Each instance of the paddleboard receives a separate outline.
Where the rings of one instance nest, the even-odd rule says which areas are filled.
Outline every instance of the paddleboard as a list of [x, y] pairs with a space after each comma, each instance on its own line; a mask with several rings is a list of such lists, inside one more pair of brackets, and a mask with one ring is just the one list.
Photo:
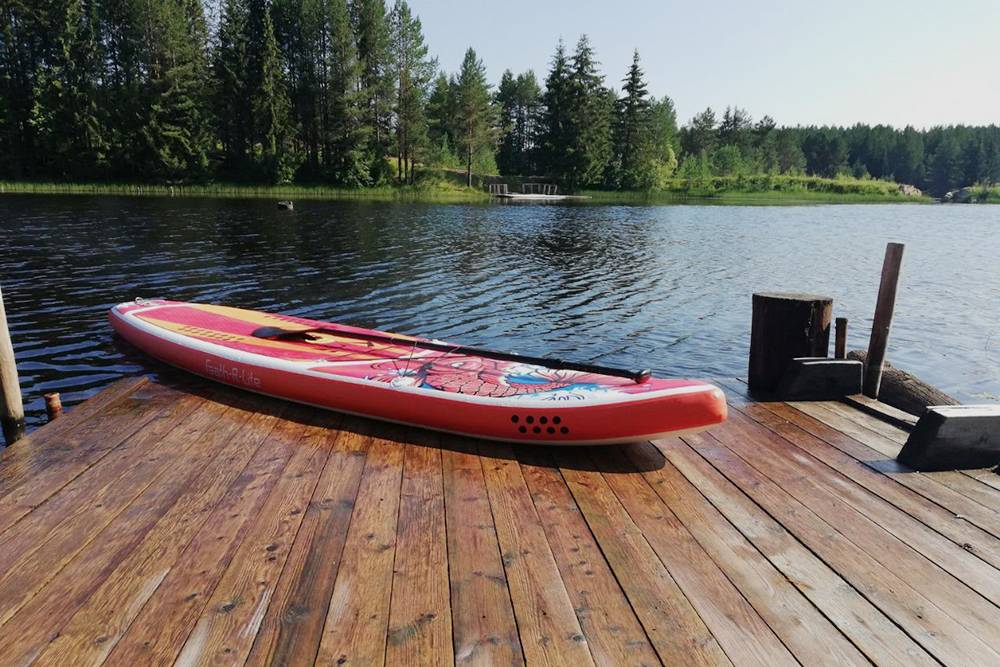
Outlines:
[[152, 357], [206, 378], [250, 391], [331, 410], [479, 438], [550, 445], [610, 444], [632, 442], [706, 429], [726, 419], [726, 403], [721, 389], [701, 381], [653, 378], [644, 373], [594, 372], [589, 365], [544, 360], [479, 350], [423, 338], [225, 306], [158, 300], [138, 300], [114, 306], [109, 313], [110, 323], [122, 338]]

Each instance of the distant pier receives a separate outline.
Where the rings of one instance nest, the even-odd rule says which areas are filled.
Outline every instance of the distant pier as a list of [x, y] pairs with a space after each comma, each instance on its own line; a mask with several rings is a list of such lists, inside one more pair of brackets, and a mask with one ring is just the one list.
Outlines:
[[493, 183], [488, 185], [489, 194], [494, 198], [509, 201], [540, 202], [550, 202], [576, 200], [587, 200], [592, 198], [584, 195], [570, 195], [558, 194], [558, 185], [543, 183], [522, 183], [521, 192], [510, 192], [508, 184], [504, 183]]

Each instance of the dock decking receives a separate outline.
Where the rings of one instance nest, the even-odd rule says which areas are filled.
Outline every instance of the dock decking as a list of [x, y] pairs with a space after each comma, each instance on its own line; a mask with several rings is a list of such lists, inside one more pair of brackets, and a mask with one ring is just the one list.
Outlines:
[[892, 461], [906, 433], [842, 403], [755, 403], [744, 397], [739, 381], [725, 382], [732, 406], [729, 422], [705, 434], [615, 448], [541, 449], [472, 441], [325, 413], [211, 385], [123, 380], [3, 453], [0, 459], [0, 665], [302, 664], [391, 665], [632, 665], [1000, 664], [1000, 476], [984, 471], [922, 474], [903, 470]]

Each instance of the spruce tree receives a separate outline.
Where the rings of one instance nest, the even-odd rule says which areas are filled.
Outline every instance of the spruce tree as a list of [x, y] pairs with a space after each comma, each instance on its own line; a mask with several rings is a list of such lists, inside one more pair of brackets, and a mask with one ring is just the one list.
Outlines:
[[929, 178], [931, 190], [935, 195], [943, 195], [955, 187], [961, 185], [960, 181], [962, 174], [959, 151], [956, 140], [952, 134], [943, 134], [932, 156], [929, 174]]
[[539, 163], [548, 175], [560, 181], [565, 181], [569, 172], [571, 111], [573, 102], [571, 98], [570, 73], [570, 64], [566, 54], [564, 44], [560, 39], [546, 79], [545, 91], [542, 98], [543, 111], [541, 115], [539, 138]]
[[432, 84], [426, 107], [428, 126], [428, 140], [430, 151], [430, 163], [441, 167], [454, 167], [459, 165], [459, 161], [454, 151], [457, 144], [455, 138], [457, 134], [456, 82], [442, 72], [437, 75]]
[[569, 125], [566, 139], [569, 155], [565, 180], [570, 189], [574, 189], [585, 185], [599, 183], [603, 178], [611, 157], [611, 120], [614, 102], [614, 93], [605, 88], [588, 38], [584, 35], [580, 39], [570, 62], [569, 89]]
[[207, 111], [208, 96], [206, 58], [207, 29], [200, 0], [180, 0], [176, 2], [159, 4], [157, 12], [148, 18], [152, 37], [147, 43], [150, 50], [146, 55], [149, 77], [147, 88], [148, 110], [141, 133], [150, 171], [156, 178], [169, 181], [196, 180], [206, 178], [208, 168], [208, 153], [211, 141]]
[[630, 189], [647, 189], [655, 185], [657, 178], [657, 170], [654, 135], [652, 125], [653, 119], [647, 89], [639, 63], [639, 53], [635, 50], [632, 64], [623, 82], [624, 96], [616, 102], [615, 145], [615, 156], [613, 172], [610, 180], [619, 187]]
[[253, 132], [252, 119], [247, 101], [251, 95], [248, 55], [249, 42], [248, 9], [245, 0], [224, 0], [213, 56], [212, 68], [214, 116], [217, 134], [223, 150], [223, 169], [229, 176], [238, 176], [245, 171]]
[[363, 92], [359, 91], [361, 67], [358, 58], [346, 0], [329, 0], [330, 15], [329, 22], [329, 55], [324, 67], [326, 73], [325, 90], [326, 119], [324, 123], [323, 146], [324, 163], [328, 178], [337, 184], [352, 187], [362, 187], [371, 183], [371, 165], [368, 147], [368, 135], [370, 131], [365, 124], [365, 105]]
[[650, 108], [652, 129], [656, 156], [661, 160], [663, 169], [672, 173], [677, 165], [677, 158], [680, 152], [679, 134], [675, 107], [671, 98], [667, 96], [659, 98], [651, 98]]
[[33, 106], [32, 123], [39, 133], [42, 160], [49, 163], [44, 171], [88, 180], [101, 177], [106, 166], [107, 137], [104, 132], [104, 124], [99, 106], [97, 85], [102, 73], [102, 53], [96, 0], [70, 0], [65, 5], [50, 67], [39, 68], [35, 85], [37, 100]]
[[294, 152], [290, 144], [291, 129], [289, 115], [290, 107], [282, 77], [282, 64], [269, 8], [265, 8], [262, 19], [263, 28], [261, 52], [259, 58], [259, 69], [255, 77], [259, 83], [252, 100], [257, 137], [260, 147], [259, 161], [264, 177], [273, 183], [286, 183], [292, 181], [296, 164]]
[[457, 138], [466, 165], [466, 180], [468, 187], [472, 186], [473, 161], [481, 151], [488, 150], [492, 147], [494, 114], [490, 101], [489, 87], [486, 81], [485, 67], [471, 47], [466, 52], [458, 78], [456, 92], [456, 103], [459, 131]]

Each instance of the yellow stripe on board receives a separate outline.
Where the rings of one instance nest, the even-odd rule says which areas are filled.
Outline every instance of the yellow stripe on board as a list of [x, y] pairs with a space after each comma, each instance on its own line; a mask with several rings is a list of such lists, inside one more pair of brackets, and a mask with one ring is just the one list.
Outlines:
[[[373, 344], [364, 352], [357, 349], [358, 341], [352, 338], [344, 338], [331, 335], [323, 335], [321, 346], [316, 343], [274, 340], [214, 330], [192, 325], [178, 323], [159, 319], [146, 314], [139, 314], [144, 321], [177, 334], [221, 344], [230, 343], [239, 343], [257, 347], [289, 351], [315, 353], [317, 361], [370, 361], [399, 358], [404, 358], [410, 355], [412, 349], [395, 345]], [[333, 345], [350, 346], [347, 350], [331, 349]], [[239, 313], [253, 312], [237, 309], [227, 309]], [[256, 323], [260, 322], [244, 318], [233, 318]], [[228, 313], [215, 313], [229, 317]]]

